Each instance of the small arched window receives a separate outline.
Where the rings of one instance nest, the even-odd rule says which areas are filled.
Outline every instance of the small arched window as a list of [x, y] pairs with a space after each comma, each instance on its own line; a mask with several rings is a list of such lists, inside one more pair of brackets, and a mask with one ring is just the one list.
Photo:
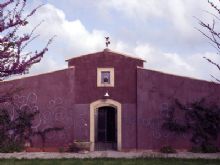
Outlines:
[[113, 87], [114, 85], [114, 68], [97, 68], [97, 86], [100, 87]]
[[102, 71], [101, 74], [101, 83], [104, 84], [110, 84], [110, 71]]

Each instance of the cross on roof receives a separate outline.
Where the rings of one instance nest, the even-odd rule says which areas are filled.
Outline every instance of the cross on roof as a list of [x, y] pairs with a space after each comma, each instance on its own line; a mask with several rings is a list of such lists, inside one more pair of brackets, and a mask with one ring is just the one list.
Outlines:
[[106, 48], [108, 48], [109, 43], [110, 45], [109, 37], [105, 37], [106, 41]]

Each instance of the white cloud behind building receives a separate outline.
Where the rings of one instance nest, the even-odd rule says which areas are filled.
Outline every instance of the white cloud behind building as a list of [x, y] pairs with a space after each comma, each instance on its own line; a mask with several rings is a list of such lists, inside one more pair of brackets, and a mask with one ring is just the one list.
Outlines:
[[208, 80], [213, 80], [210, 75], [211, 74], [217, 77], [220, 73], [215, 67], [203, 59], [203, 56], [209, 57], [220, 63], [220, 57], [203, 36], [194, 27], [200, 27], [197, 21], [194, 17], [197, 17], [206, 21], [212, 21], [210, 15], [202, 10], [213, 11], [206, 1], [188, 0], [133, 0], [129, 1], [125, 0], [96, 0], [92, 1], [86, 0], [82, 1], [76, 0], [66, 0], [62, 1], [54, 0], [33, 1], [28, 4], [31, 9], [38, 4], [45, 3], [31, 19], [29, 26], [24, 31], [30, 30], [43, 19], [44, 23], [38, 28], [36, 33], [42, 35], [30, 46], [30, 50], [44, 46], [49, 38], [55, 35], [57, 36], [54, 41], [49, 47], [49, 49], [42, 61], [31, 68], [30, 75], [38, 74], [61, 69], [67, 67], [65, 59], [79, 55], [98, 51], [102, 51], [105, 47], [104, 36], [110, 36], [111, 40], [110, 49], [131, 55], [140, 57], [147, 61], [145, 65], [146, 68], [174, 74]]

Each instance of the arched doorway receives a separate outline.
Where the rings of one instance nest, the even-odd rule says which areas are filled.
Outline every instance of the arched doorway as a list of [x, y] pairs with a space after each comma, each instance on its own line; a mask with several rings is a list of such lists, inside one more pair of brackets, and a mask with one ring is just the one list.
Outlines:
[[99, 107], [95, 113], [95, 150], [116, 150], [117, 148], [117, 113], [116, 108], [109, 106], [102, 106], [104, 107]]
[[121, 150], [121, 104], [118, 102], [111, 99], [102, 99], [91, 103], [90, 106], [90, 138], [91, 146], [90, 150], [92, 151], [97, 150], [103, 150], [114, 149]]

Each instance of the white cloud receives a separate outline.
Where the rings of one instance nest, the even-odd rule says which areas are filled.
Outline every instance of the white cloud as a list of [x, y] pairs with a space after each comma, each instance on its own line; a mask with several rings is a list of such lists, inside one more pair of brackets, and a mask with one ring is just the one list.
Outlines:
[[[181, 36], [186, 38], [187, 37], [191, 39], [196, 35], [194, 27], [197, 23], [196, 19], [193, 17], [198, 17], [206, 20], [207, 14], [201, 10], [207, 10], [208, 12], [211, 8], [206, 1], [186, 0], [129, 0], [131, 1], [125, 0], [109, 0], [107, 1], [102, 1], [98, 4], [100, 9], [105, 9], [111, 12], [115, 10], [119, 12], [129, 19], [131, 19], [138, 24], [148, 23], [150, 24], [149, 20], [161, 21], [162, 20], [170, 25], [171, 30], [177, 31], [173, 33], [178, 33], [177, 37]], [[165, 30], [164, 28], [160, 30]]]
[[157, 16], [161, 17], [163, 15], [163, 11], [159, 9], [160, 3], [159, 1], [151, 0], [134, 0], [130, 1], [124, 0], [110, 0], [108, 1], [100, 1], [102, 2], [98, 4], [99, 6], [99, 8], [112, 8], [118, 11], [122, 12], [130, 17], [136, 18], [138, 19], [149, 18], [152, 16]]
[[60, 44], [60, 47], [64, 46], [64, 48], [67, 49], [62, 51], [66, 52], [72, 52], [72, 54], [65, 54], [65, 57], [69, 57], [74, 55], [74, 54], [88, 51], [92, 51], [97, 50], [103, 47], [104, 43], [104, 37], [106, 33], [105, 31], [93, 29], [90, 33], [86, 28], [83, 24], [82, 24], [80, 20], [76, 20], [72, 21], [67, 20], [63, 11], [49, 4], [48, 4], [39, 9], [38, 13], [34, 19], [34, 22], [38, 22], [43, 19], [45, 21], [40, 27], [38, 30], [43, 37], [47, 38], [53, 35], [57, 35], [56, 40], [56, 44]]
[[65, 59], [69, 58], [86, 53], [90, 53], [95, 51], [99, 51], [103, 49], [105, 44], [105, 40], [104, 37], [107, 33], [101, 30], [97, 30], [95, 29], [90, 32], [86, 28], [79, 20], [70, 21], [66, 19], [65, 14], [62, 10], [60, 10], [52, 5], [46, 4], [38, 10], [38, 11], [31, 19], [28, 26], [21, 32], [23, 33], [27, 31], [31, 31], [39, 22], [44, 21], [35, 33], [40, 34], [40, 38], [34, 43], [31, 43], [32, 46], [30, 48], [32, 51], [40, 47], [44, 46], [43, 43], [46, 44], [47, 40], [56, 34], [56, 37], [52, 44], [49, 47], [49, 51], [45, 55], [41, 62], [33, 66], [30, 71], [29, 75], [33, 75], [41, 73], [48, 72], [64, 68], [66, 67]]
[[[194, 68], [184, 60], [181, 57], [181, 56], [175, 53], [165, 53], [149, 45], [145, 44], [146, 45], [139, 45], [134, 49], [134, 53], [146, 60], [147, 62], [145, 66], [147, 68], [161, 71], [179, 75], [192, 76], [193, 74]], [[183, 71], [184, 69], [184, 73]]]
[[171, 53], [161, 52], [160, 50], [153, 47], [148, 44], [141, 44], [143, 45], [138, 45], [134, 48], [133, 52], [138, 56], [146, 60], [147, 62], [145, 65], [146, 68], [149, 69], [161, 71], [167, 73], [184, 76], [197, 78], [200, 79], [213, 80], [210, 75], [214, 75], [214, 76], [218, 77], [220, 71], [213, 65], [209, 63], [205, 60], [203, 58], [204, 56], [210, 58], [214, 61], [219, 62], [220, 60], [220, 56], [215, 53], [208, 52], [202, 53], [198, 53], [184, 56], [176, 53]]
[[[79, 19], [73, 20], [68, 20], [63, 11], [50, 4], [48, 4], [41, 8], [30, 23], [29, 31], [33, 27], [44, 18], [45, 22], [38, 28], [38, 33], [41, 34], [41, 40], [45, 42], [49, 38], [54, 35], [58, 36], [49, 48], [49, 51], [42, 61], [31, 69], [31, 74], [36, 74], [61, 69], [66, 67], [65, 59], [75, 56], [96, 51], [101, 51], [105, 46], [104, 36], [109, 35], [104, 30], [94, 29], [90, 31], [88, 29]], [[210, 80], [209, 74], [218, 75], [218, 70], [212, 65], [206, 62], [202, 57], [204, 56], [213, 57], [215, 61], [220, 61], [220, 59], [216, 54], [210, 53], [197, 53], [185, 55], [179, 54], [178, 52], [168, 51], [164, 52], [159, 48], [152, 45], [148, 42], [141, 43], [134, 40], [133, 45], [122, 40], [112, 37], [111, 38], [112, 43], [110, 46], [111, 49], [124, 53], [133, 54], [146, 60], [147, 62], [145, 66], [150, 69], [157, 70], [174, 74]], [[134, 0], [133, 2], [121, 0], [116, 1], [112, 0], [108, 2], [114, 3], [115, 7], [125, 6], [122, 10], [126, 10], [130, 16], [134, 11], [137, 17], [142, 12], [148, 16], [165, 17], [172, 16], [171, 20], [175, 26], [184, 31], [187, 31], [188, 21], [185, 16], [186, 13], [183, 1], [174, 3], [170, 0], [164, 6], [157, 1], [141, 1]], [[171, 8], [175, 4], [174, 6], [181, 5], [172, 11], [166, 11], [167, 7]], [[140, 4], [137, 2], [141, 2], [148, 5]], [[179, 20], [183, 20], [184, 21], [178, 24]], [[185, 2], [191, 2], [187, 0]], [[139, 11], [140, 8], [143, 11]]]

